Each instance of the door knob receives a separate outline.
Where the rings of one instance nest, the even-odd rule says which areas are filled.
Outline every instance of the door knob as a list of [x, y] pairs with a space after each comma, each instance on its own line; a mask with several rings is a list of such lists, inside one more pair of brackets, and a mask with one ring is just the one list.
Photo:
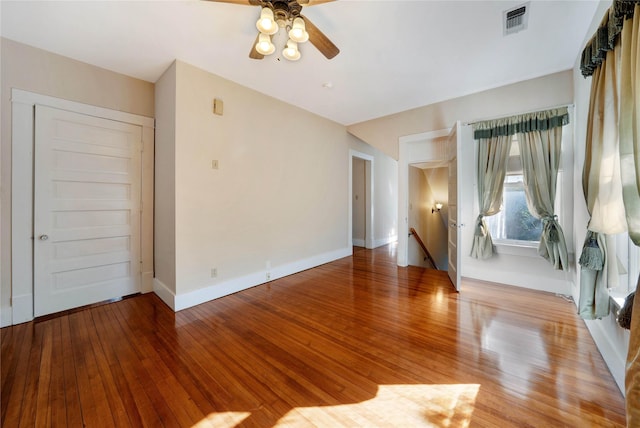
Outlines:
[[39, 237], [39, 238], [41, 241], [45, 241], [49, 239], [48, 235], [44, 234]]

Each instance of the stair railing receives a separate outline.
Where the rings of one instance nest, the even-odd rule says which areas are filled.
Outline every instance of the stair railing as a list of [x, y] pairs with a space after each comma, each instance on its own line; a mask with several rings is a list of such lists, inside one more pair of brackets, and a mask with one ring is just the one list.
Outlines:
[[416, 241], [422, 249], [425, 254], [424, 260], [428, 260], [435, 270], [437, 267], [433, 259], [425, 245], [420, 237], [414, 228], [410, 228], [409, 231], [410, 231], [409, 236], [413, 235], [416, 240]]

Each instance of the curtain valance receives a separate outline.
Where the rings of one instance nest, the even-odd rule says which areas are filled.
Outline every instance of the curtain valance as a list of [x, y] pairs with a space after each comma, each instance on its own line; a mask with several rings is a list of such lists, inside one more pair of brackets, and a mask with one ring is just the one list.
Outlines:
[[524, 114], [493, 120], [479, 122], [474, 125], [474, 139], [478, 140], [501, 136], [507, 136], [514, 135], [518, 133], [526, 133], [534, 131], [546, 131], [554, 128], [563, 126], [569, 123], [569, 116], [567, 107]]
[[591, 76], [596, 68], [599, 67], [605, 58], [606, 52], [614, 49], [616, 39], [622, 30], [623, 24], [625, 19], [633, 18], [635, 5], [640, 3], [640, 0], [614, 0], [609, 12], [604, 16], [600, 25], [591, 39], [584, 48], [581, 58], [581, 72], [584, 77]]

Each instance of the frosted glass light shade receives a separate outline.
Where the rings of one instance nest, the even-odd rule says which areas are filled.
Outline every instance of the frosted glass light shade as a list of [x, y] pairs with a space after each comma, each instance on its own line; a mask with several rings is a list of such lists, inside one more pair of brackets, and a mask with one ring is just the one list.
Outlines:
[[309, 35], [306, 29], [305, 24], [303, 18], [298, 17], [293, 20], [292, 29], [288, 32], [290, 39], [297, 43], [303, 43], [309, 40]]
[[259, 36], [259, 39], [255, 46], [257, 52], [263, 55], [268, 55], [272, 54], [275, 50], [275, 45], [271, 42], [271, 38], [269, 35], [261, 33]]
[[287, 59], [291, 61], [297, 61], [301, 56], [299, 51], [297, 47], [297, 43], [293, 40], [289, 40], [286, 47], [283, 51], [283, 56]]
[[275, 34], [279, 28], [274, 19], [274, 15], [272, 10], [267, 7], [263, 7], [261, 13], [260, 18], [256, 23], [256, 27], [262, 34], [271, 35]]

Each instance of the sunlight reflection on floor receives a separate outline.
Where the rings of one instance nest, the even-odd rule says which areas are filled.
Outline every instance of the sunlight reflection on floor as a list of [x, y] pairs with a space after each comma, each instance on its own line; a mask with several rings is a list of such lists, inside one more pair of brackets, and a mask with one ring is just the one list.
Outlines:
[[465, 427], [469, 426], [480, 384], [458, 384], [456, 385], [381, 385], [375, 398], [367, 401], [351, 404], [332, 406], [297, 408], [291, 411], [278, 421], [277, 426], [303, 426], [311, 424], [318, 427], [361, 426], [392, 427], [405, 426], [420, 427]]
[[221, 413], [212, 413], [192, 427], [193, 428], [225, 427], [233, 427], [239, 424], [251, 414], [250, 412], [223, 412]]

